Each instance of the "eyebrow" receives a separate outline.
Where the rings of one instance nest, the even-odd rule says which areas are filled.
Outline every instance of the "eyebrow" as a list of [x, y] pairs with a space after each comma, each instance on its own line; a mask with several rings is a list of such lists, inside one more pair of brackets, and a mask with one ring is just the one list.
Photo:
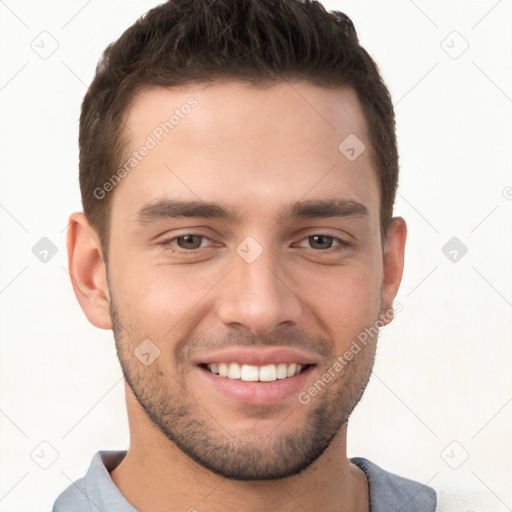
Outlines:
[[[171, 218], [178, 218], [187, 217], [223, 220], [235, 224], [240, 224], [242, 219], [231, 206], [219, 203], [199, 201], [185, 201], [173, 199], [160, 199], [160, 200], [143, 205], [135, 215], [135, 221], [143, 225], [156, 221]], [[347, 199], [318, 199], [293, 202], [286, 206], [279, 217], [280, 221], [308, 218], [347, 217], [368, 217], [368, 209], [362, 204], [356, 201]]]

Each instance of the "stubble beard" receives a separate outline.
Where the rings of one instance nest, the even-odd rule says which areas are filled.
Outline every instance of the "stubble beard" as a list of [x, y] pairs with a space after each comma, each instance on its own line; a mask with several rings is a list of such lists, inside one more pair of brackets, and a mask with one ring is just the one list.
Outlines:
[[[350, 361], [346, 365], [337, 380], [325, 385], [311, 401], [308, 407], [297, 402], [297, 407], [304, 407], [304, 420], [291, 431], [281, 432], [278, 424], [271, 435], [258, 433], [257, 417], [265, 418], [272, 413], [268, 408], [273, 406], [247, 406], [247, 413], [255, 419], [255, 427], [244, 433], [231, 434], [229, 425], [222, 425], [222, 412], [201, 404], [188, 392], [183, 367], [173, 374], [167, 369], [158, 364], [158, 359], [148, 366], [143, 365], [134, 355], [134, 350], [141, 340], [133, 336], [134, 329], [129, 334], [111, 295], [110, 310], [117, 353], [125, 379], [137, 400], [153, 424], [180, 450], [203, 467], [222, 477], [237, 480], [274, 480], [299, 474], [320, 457], [346, 422], [362, 396], [369, 380], [374, 363], [375, 343], [369, 344]], [[323, 350], [332, 353], [318, 373], [318, 378], [331, 367], [336, 357], [331, 341], [325, 339]]]

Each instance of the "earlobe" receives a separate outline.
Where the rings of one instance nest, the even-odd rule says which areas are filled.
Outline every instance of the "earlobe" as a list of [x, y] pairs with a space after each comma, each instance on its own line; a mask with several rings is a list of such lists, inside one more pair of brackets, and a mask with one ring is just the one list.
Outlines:
[[76, 212], [70, 215], [67, 234], [67, 242], [69, 273], [74, 291], [82, 309], [90, 322], [99, 328], [112, 330], [112, 325], [109, 312], [109, 295], [105, 265], [99, 239], [95, 230], [88, 221], [83, 212]]
[[384, 325], [390, 323], [393, 318], [392, 312], [393, 304], [401, 282], [404, 266], [404, 258], [407, 233], [407, 226], [405, 220], [401, 217], [394, 217], [390, 226], [387, 232], [384, 250], [383, 261], [382, 302], [381, 318]]

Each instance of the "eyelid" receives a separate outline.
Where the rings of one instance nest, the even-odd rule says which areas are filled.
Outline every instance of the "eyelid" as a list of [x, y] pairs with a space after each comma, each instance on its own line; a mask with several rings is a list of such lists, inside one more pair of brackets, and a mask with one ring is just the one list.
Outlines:
[[331, 249], [333, 249], [336, 247], [346, 247], [350, 245], [351, 244], [344, 239], [327, 232], [314, 232], [314, 233], [307, 235], [300, 240], [300, 242], [302, 242], [307, 239], [314, 236], [321, 236], [331, 238], [334, 240], [332, 241], [337, 241], [340, 243], [336, 246], [334, 246], [327, 249], [321, 250], [317, 250], [317, 252], [327, 252]]
[[196, 249], [187, 250], [174, 245], [174, 243], [177, 239], [182, 238], [186, 236], [195, 236], [200, 237], [204, 240], [209, 240], [207, 241], [214, 242], [211, 238], [201, 233], [191, 232], [187, 232], [182, 234], [173, 236], [174, 237], [165, 238], [157, 244], [164, 247], [171, 246], [176, 247], [176, 249], [171, 249], [175, 252], [180, 253], [180, 252], [185, 253], [193, 253], [200, 250], [206, 247], [200, 247]]

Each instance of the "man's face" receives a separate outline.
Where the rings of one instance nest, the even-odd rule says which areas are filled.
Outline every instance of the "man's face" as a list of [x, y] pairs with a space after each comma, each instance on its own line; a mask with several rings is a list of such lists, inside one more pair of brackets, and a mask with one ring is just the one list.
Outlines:
[[[328, 90], [303, 82], [256, 89], [235, 81], [176, 89], [151, 89], [138, 96], [127, 117], [128, 152], [147, 153], [113, 191], [108, 275], [111, 313], [118, 354], [128, 385], [155, 426], [195, 461], [225, 477], [239, 479], [273, 479], [298, 473], [319, 457], [345, 423], [364, 390], [371, 372], [376, 339], [369, 339], [366, 347], [338, 371], [331, 370], [335, 361], [366, 328], [372, 327], [394, 298], [381, 293], [383, 278], [383, 257], [379, 229], [379, 186], [371, 158], [366, 125], [355, 95], [350, 90]], [[312, 386], [330, 369], [334, 376], [306, 404], [297, 397]], [[352, 133], [367, 147], [354, 161], [352, 152], [337, 148]], [[202, 206], [190, 216], [175, 216], [170, 200]], [[317, 202], [337, 201], [338, 211], [326, 211]], [[161, 127], [178, 108], [178, 120], [166, 131]], [[217, 215], [220, 209], [203, 207], [214, 202], [237, 218]], [[262, 381], [243, 381], [232, 363], [238, 363], [243, 377]], [[304, 203], [305, 208], [289, 209], [296, 203]], [[151, 149], [138, 151], [144, 144]]]

